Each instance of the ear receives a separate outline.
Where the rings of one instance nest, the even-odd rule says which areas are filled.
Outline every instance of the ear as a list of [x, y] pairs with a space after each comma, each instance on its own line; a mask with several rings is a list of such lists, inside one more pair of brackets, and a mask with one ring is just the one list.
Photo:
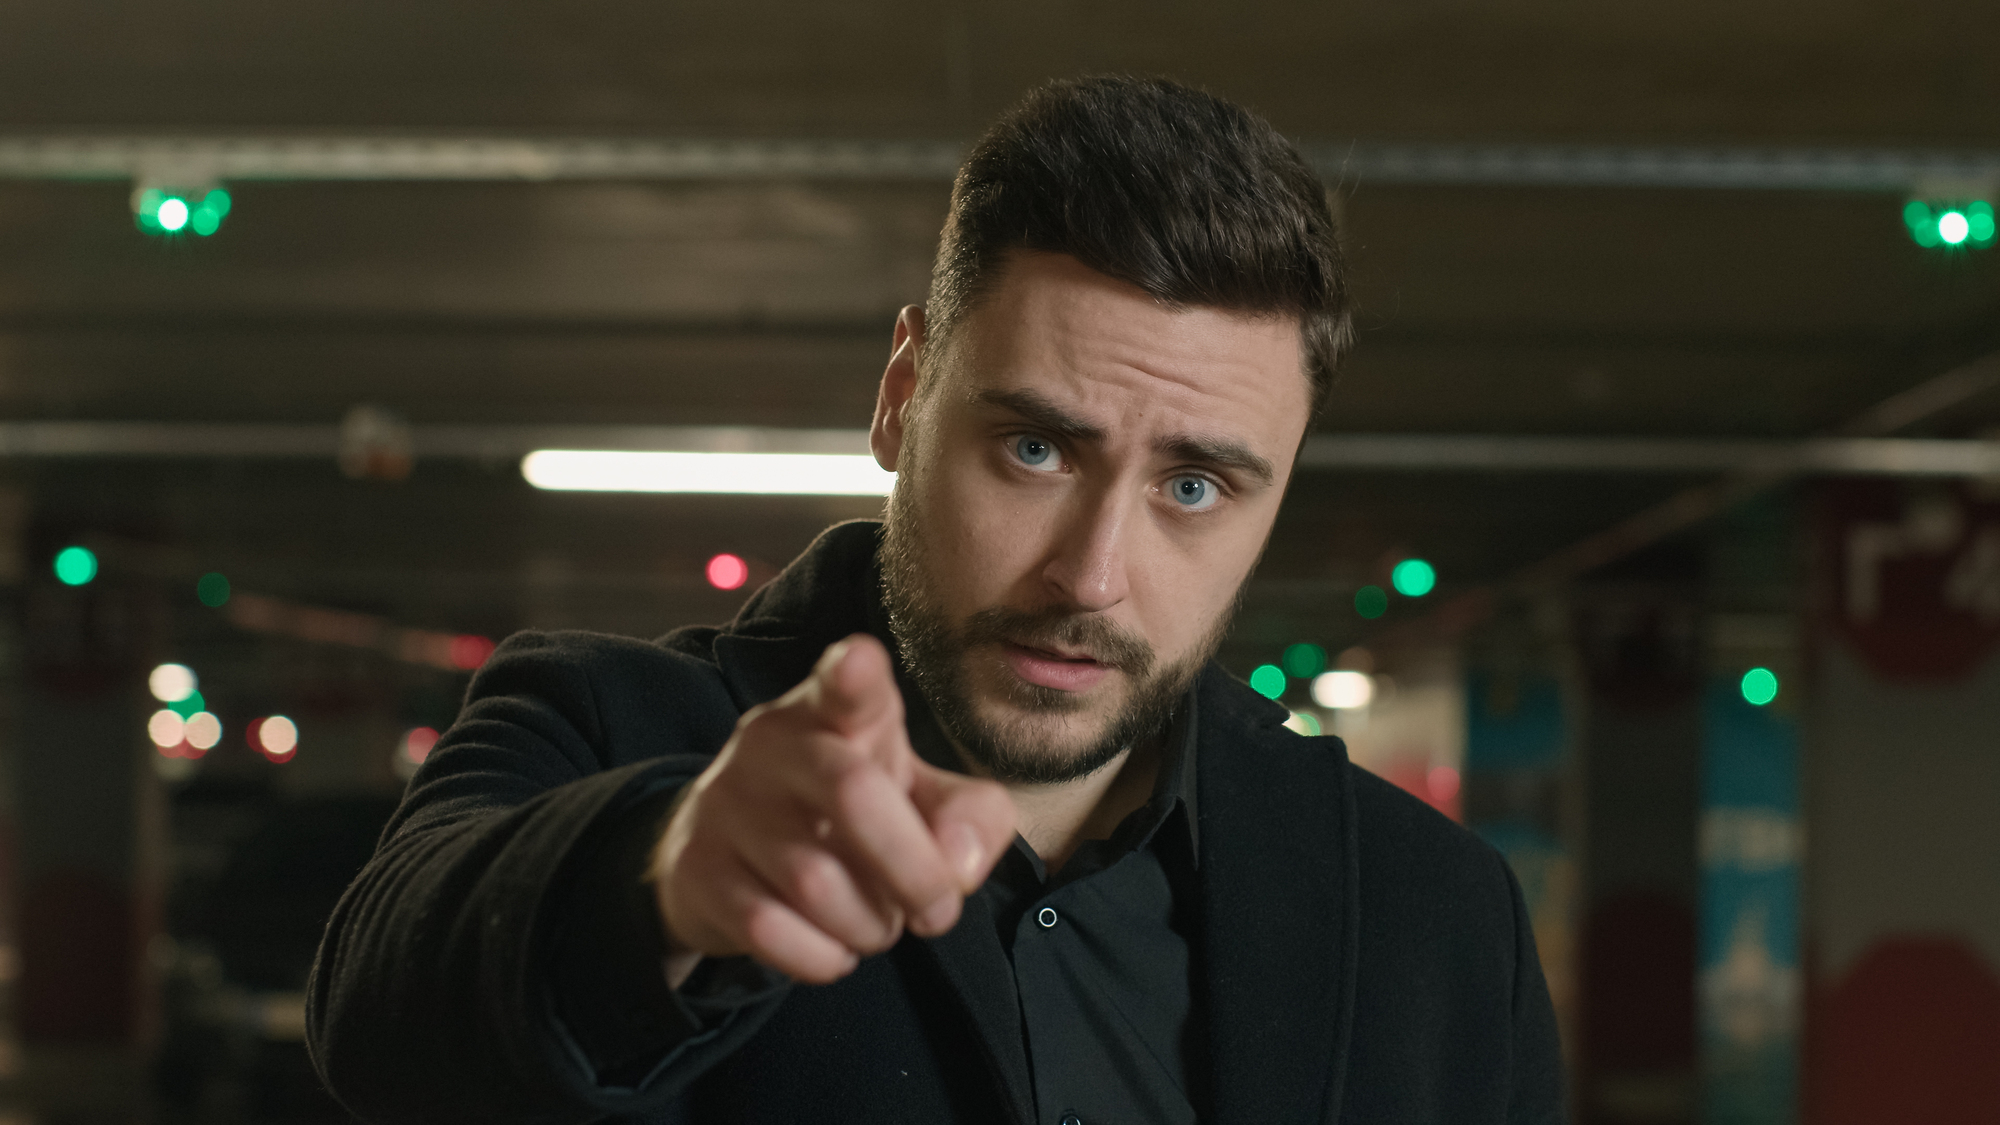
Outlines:
[[919, 358], [925, 337], [925, 311], [921, 306], [911, 305], [902, 309], [897, 319], [892, 340], [892, 353], [883, 375], [870, 431], [871, 452], [883, 470], [894, 472], [904, 444], [906, 413], [917, 387]]

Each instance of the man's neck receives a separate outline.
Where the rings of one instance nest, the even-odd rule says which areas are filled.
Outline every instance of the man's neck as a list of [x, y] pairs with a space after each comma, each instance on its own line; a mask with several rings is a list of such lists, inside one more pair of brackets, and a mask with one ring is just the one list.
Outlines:
[[1151, 798], [1160, 766], [1160, 738], [1133, 747], [1084, 778], [1053, 785], [1008, 785], [1008, 789], [1019, 813], [1019, 832], [1042, 860], [1051, 876], [1059, 870], [1085, 840], [1108, 839], [1119, 823]]

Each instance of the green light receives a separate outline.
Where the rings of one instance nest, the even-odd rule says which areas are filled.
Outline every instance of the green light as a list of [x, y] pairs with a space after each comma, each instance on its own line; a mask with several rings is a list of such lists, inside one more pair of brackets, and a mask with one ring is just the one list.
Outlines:
[[1388, 608], [1388, 595], [1379, 587], [1370, 584], [1357, 591], [1354, 600], [1354, 605], [1358, 614], [1365, 619], [1373, 620], [1382, 616]]
[[199, 691], [195, 690], [183, 699], [168, 703], [167, 708], [177, 714], [184, 720], [189, 719], [195, 714], [206, 709], [205, 699]]
[[1323, 732], [1323, 728], [1318, 718], [1310, 712], [1294, 710], [1285, 725], [1299, 734], [1310, 736], [1320, 736]]
[[1249, 686], [1269, 699], [1276, 699], [1284, 693], [1287, 683], [1285, 673], [1277, 665], [1265, 664], [1254, 669], [1249, 678]]
[[1327, 655], [1324, 649], [1313, 643], [1297, 643], [1287, 647], [1283, 652], [1280, 662], [1284, 671], [1291, 677], [1299, 679], [1310, 679], [1324, 671], [1327, 665]]
[[1755, 667], [1745, 673], [1740, 682], [1741, 694], [1746, 701], [1757, 706], [1763, 706], [1775, 699], [1779, 691], [1779, 682], [1777, 676], [1769, 669], [1762, 667]]
[[1965, 208], [1968, 224], [1968, 241], [1977, 246], [1987, 246], [1993, 243], [1996, 232], [1996, 219], [1993, 207], [1985, 201], [1974, 201]]
[[1436, 584], [1436, 571], [1427, 561], [1417, 558], [1410, 558], [1397, 563], [1392, 572], [1392, 585], [1397, 592], [1407, 596], [1420, 597], [1432, 591]]
[[189, 226], [199, 237], [213, 235], [219, 228], [223, 219], [228, 215], [232, 205], [230, 196], [223, 189], [215, 189], [208, 192], [192, 210], [189, 220]]
[[199, 579], [196, 585], [197, 596], [201, 603], [211, 608], [219, 608], [228, 601], [231, 593], [230, 581], [220, 573], [210, 572]]
[[81, 546], [70, 546], [59, 552], [54, 559], [54, 572], [59, 581], [68, 586], [81, 586], [91, 581], [98, 574], [98, 561], [93, 552]]
[[1991, 203], [1983, 200], [1948, 202], [1912, 200], [1903, 208], [1903, 219], [1914, 241], [1926, 248], [1990, 247], [1995, 241], [1995, 214]]

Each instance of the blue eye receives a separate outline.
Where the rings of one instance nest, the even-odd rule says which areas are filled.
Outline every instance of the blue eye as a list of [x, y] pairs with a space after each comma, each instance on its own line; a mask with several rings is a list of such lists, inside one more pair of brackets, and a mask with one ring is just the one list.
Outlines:
[[1052, 445], [1044, 439], [1033, 435], [1020, 435], [1011, 443], [1015, 458], [1028, 467], [1048, 472], [1061, 466], [1060, 456]]
[[1168, 491], [1177, 504], [1190, 510], [1199, 510], [1211, 507], [1217, 497], [1217, 489], [1213, 482], [1204, 477], [1193, 475], [1183, 475], [1172, 478], [1168, 483]]

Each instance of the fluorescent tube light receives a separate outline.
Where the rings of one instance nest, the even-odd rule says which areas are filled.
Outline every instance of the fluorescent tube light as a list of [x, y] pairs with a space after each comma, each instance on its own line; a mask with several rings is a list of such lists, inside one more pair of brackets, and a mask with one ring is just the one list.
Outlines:
[[522, 476], [535, 487], [551, 490], [788, 495], [889, 495], [896, 476], [879, 468], [871, 455], [855, 454], [683, 452], [545, 449], [529, 453], [521, 463]]

